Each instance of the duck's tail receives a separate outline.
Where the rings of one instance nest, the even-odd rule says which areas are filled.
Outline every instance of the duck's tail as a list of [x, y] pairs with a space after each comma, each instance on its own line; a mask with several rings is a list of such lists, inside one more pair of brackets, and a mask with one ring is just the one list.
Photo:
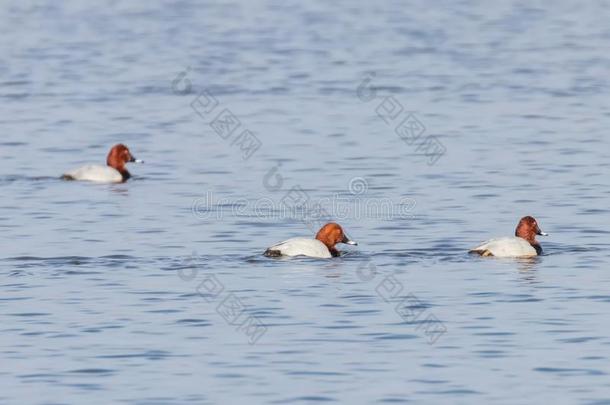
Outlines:
[[492, 252], [490, 250], [486, 249], [474, 249], [472, 250], [471, 250], [467, 253], [474, 254], [478, 254], [483, 257], [492, 256], [493, 256]]
[[263, 255], [267, 257], [278, 257], [282, 256], [281, 252], [282, 251], [278, 250], [267, 249], [264, 253]]

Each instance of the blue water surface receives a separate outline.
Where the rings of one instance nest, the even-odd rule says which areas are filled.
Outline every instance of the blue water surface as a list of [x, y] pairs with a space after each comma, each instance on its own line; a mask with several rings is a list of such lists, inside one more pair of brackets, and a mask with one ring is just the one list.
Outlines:
[[[609, 138], [610, 4], [605, 1], [536, 3], [521, 2], [279, 1], [7, 1], [0, 9], [0, 389], [0, 404], [123, 404], [499, 403], [610, 404]], [[275, 260], [260, 256], [268, 245], [293, 236], [311, 236], [328, 219], [339, 221], [358, 247], [344, 247], [345, 256], [327, 261], [309, 259]], [[550, 236], [541, 240], [545, 255], [531, 260], [498, 260], [468, 256], [467, 250], [487, 238], [512, 234], [520, 216], [533, 215]], [[87, 163], [103, 164], [110, 146], [123, 141], [146, 164], [129, 166], [134, 177], [126, 183], [109, 185], [60, 181], [62, 172]]]

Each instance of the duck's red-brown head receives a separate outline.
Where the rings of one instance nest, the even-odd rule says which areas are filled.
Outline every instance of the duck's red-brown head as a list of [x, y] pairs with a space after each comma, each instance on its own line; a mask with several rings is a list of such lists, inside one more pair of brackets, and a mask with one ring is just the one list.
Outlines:
[[536, 235], [546, 236], [549, 234], [542, 232], [535, 218], [531, 216], [524, 216], [520, 221], [515, 231], [515, 236], [525, 239], [533, 245], [537, 245], [538, 243], [536, 240]]
[[118, 144], [112, 147], [107, 157], [107, 165], [114, 168], [122, 174], [124, 180], [127, 180], [130, 176], [129, 172], [125, 168], [126, 163], [132, 162], [143, 163], [143, 161], [136, 159], [130, 152], [127, 146], [123, 144]]
[[341, 226], [335, 223], [327, 223], [317, 232], [316, 239], [320, 241], [326, 245], [333, 256], [338, 256], [339, 252], [336, 250], [335, 245], [339, 243], [343, 243], [353, 245], [358, 245], [355, 241], [350, 240], [345, 234]]

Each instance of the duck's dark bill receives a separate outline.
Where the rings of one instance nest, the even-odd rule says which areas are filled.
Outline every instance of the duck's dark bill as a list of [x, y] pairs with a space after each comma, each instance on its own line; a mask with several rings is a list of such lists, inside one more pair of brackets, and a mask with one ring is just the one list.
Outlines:
[[342, 243], [350, 245], [358, 245], [356, 241], [351, 240], [345, 236], [344, 236], [342, 240]]

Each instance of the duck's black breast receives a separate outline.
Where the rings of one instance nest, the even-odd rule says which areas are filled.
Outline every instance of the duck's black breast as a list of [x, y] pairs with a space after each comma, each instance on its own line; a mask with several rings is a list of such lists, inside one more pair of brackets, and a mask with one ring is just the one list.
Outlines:
[[122, 181], [124, 182], [128, 180], [128, 179], [132, 177], [130, 173], [126, 170], [121, 170], [120, 173], [122, 177]]
[[539, 243], [533, 243], [532, 246], [536, 250], [537, 254], [537, 255], [541, 255], [543, 251]]
[[329, 251], [332, 257], [338, 257], [340, 256], [340, 252], [336, 249], [334, 248], [329, 248]]

